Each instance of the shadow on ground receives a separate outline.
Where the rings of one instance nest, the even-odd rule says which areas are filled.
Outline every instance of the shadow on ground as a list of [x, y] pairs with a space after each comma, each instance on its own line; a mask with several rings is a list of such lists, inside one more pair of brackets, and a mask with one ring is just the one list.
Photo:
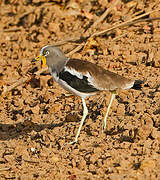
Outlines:
[[26, 135], [32, 131], [40, 132], [41, 131], [44, 129], [54, 129], [55, 127], [59, 127], [64, 126], [62, 125], [66, 122], [61, 122], [57, 124], [40, 124], [34, 123], [30, 121], [24, 121], [22, 124], [22, 122], [15, 124], [0, 124], [0, 140], [7, 140], [17, 138], [22, 135]]

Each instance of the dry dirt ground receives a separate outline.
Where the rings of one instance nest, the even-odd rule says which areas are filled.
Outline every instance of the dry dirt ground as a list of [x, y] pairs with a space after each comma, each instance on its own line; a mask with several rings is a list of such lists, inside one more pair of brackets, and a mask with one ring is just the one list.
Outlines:
[[[151, 180], [160, 179], [160, 20], [144, 21], [124, 26], [89, 39], [82, 38], [97, 32], [105, 30], [139, 16], [147, 12], [152, 12], [142, 18], [149, 18], [160, 17], [160, 7], [159, 0], [132, 0], [134, 1], [121, 0], [117, 1], [113, 0], [74, 0], [70, 1], [20, 0], [0, 0], [0, 7], [0, 127], [0, 179], [12, 179], [25, 180], [40, 179], [93, 180], [91, 179], [100, 180], [104, 179], [119, 180], [126, 179]], [[102, 122], [110, 97], [110, 93], [106, 92], [94, 97], [89, 98], [86, 102], [89, 109], [89, 114], [81, 132], [78, 143], [73, 145], [63, 145], [73, 139], [77, 131], [82, 114], [82, 106], [80, 98], [73, 96], [68, 97], [66, 92], [57, 84], [53, 82], [52, 78], [47, 71], [37, 75], [33, 75], [42, 68], [39, 62], [32, 61], [39, 53], [42, 46], [54, 43], [62, 44], [60, 47], [66, 54], [81, 44], [83, 48], [69, 56], [84, 59], [92, 62], [112, 71], [129, 78], [144, 80], [144, 84], [141, 91], [130, 90], [124, 91], [118, 91], [110, 112], [106, 131], [102, 134]], [[92, 26], [108, 8], [110, 10], [105, 18], [95, 26]], [[27, 81], [12, 88], [12, 85], [27, 77]], [[68, 39], [80, 39], [81, 36], [81, 41], [62, 43], [61, 42]], [[110, 7], [116, 2], [118, 3], [114, 7]]]

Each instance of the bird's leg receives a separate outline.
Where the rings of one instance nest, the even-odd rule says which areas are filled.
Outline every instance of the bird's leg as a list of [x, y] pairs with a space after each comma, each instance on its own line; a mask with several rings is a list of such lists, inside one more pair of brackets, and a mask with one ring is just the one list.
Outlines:
[[82, 127], [87, 115], [88, 115], [88, 110], [86, 105], [85, 100], [84, 98], [80, 98], [82, 99], [83, 107], [83, 116], [81, 120], [80, 125], [79, 127], [74, 141], [73, 141], [68, 144], [73, 144], [77, 142], [78, 140], [79, 135]]
[[106, 114], [105, 113], [104, 121], [102, 125], [102, 133], [106, 127], [106, 123], [109, 112], [111, 106], [114, 98], [115, 98], [116, 94], [116, 92], [114, 91], [112, 91], [112, 94], [110, 102], [108, 106]]

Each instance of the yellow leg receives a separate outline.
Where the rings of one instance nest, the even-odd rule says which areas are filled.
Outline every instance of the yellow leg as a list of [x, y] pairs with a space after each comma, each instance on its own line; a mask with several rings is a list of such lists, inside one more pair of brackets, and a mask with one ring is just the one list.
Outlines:
[[106, 127], [106, 123], [109, 112], [111, 106], [114, 98], [115, 98], [116, 94], [116, 92], [112, 92], [111, 100], [110, 101], [109, 105], [107, 109], [107, 111], [105, 115], [102, 127], [102, 133]]
[[82, 127], [87, 115], [88, 115], [88, 110], [86, 105], [85, 100], [86, 99], [82, 98], [83, 108], [83, 116], [81, 120], [80, 125], [78, 129], [77, 133], [75, 137], [75, 138], [76, 139], [68, 144], [73, 144], [77, 142], [78, 140], [79, 135]]

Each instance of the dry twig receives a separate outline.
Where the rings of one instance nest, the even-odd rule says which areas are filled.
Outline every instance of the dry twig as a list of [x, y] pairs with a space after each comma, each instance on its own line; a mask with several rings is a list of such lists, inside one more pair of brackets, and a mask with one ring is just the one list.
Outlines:
[[[133, 24], [140, 21], [135, 21], [146, 16], [152, 13], [160, 10], [160, 9], [155, 9], [157, 10], [153, 10], [146, 13], [138, 16], [129, 20], [114, 26], [105, 30], [98, 32], [95, 33], [90, 36], [93, 37], [101, 35], [105, 35], [104, 34], [117, 28], [124, 27], [124, 26]], [[142, 20], [142, 21], [146, 21], [144, 20], [146, 19]], [[153, 20], [155, 19], [154, 17]]]
[[[110, 13], [112, 9], [114, 9], [117, 4], [118, 4], [119, 0], [116, 0], [118, 1], [114, 1], [116, 2], [112, 4], [114, 5], [110, 5], [112, 6], [106, 10], [100, 17], [100, 18], [96, 20], [98, 21], [95, 21], [91, 27], [84, 33], [87, 34], [90, 29], [94, 29], [99, 23], [103, 21], [106, 16]], [[84, 48], [82, 47], [86, 44], [82, 45], [81, 44], [73, 50], [69, 53], [69, 55], [73, 53], [71, 52], [73, 51], [74, 53], [78, 51], [82, 48]], [[87, 39], [93, 36], [90, 35], [89, 37], [86, 37]]]
[[95, 21], [91, 27], [91, 28], [95, 28], [99, 23], [103, 21], [108, 14], [113, 10], [111, 9], [114, 9], [116, 5], [121, 1], [119, 0], [115, 1], [104, 13], [100, 16], [101, 17], [96, 20], [98, 21]]
[[30, 79], [30, 77], [26, 76], [25, 77], [20, 79], [13, 84], [7, 87], [8, 86], [4, 86], [4, 89], [2, 93], [2, 96], [4, 96], [10, 91], [13, 89], [14, 89], [20, 85], [24, 83]]
[[5, 167], [7, 168], [0, 168], [0, 171], [7, 171], [11, 169], [10, 167]]

